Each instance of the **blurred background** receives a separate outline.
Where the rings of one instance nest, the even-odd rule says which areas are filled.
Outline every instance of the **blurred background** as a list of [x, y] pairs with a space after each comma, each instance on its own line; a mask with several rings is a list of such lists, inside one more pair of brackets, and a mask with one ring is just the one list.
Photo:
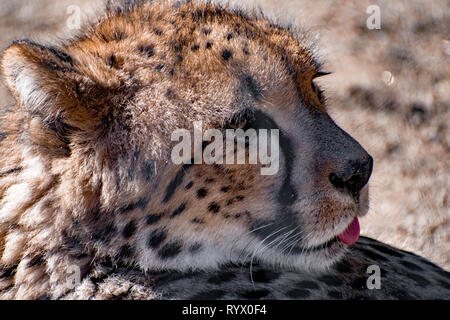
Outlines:
[[[341, 0], [231, 0], [229, 5], [250, 8], [259, 8], [269, 17], [283, 24], [292, 24], [308, 32], [308, 38], [317, 44], [317, 54], [324, 61], [325, 69], [334, 73], [319, 80], [319, 84], [325, 91], [328, 101], [329, 112], [339, 125], [359, 141], [374, 157], [374, 172], [370, 183], [371, 193], [371, 208], [368, 215], [361, 220], [362, 234], [378, 239], [396, 247], [422, 255], [450, 271], [450, 132], [450, 2], [446, 0], [349, 1]], [[74, 13], [80, 13], [81, 22], [91, 21], [102, 12], [103, 0], [0, 0], [0, 52], [16, 39], [27, 38], [43, 42], [54, 42], [73, 34]], [[0, 108], [15, 103], [4, 84], [0, 83]], [[379, 8], [380, 18], [379, 30], [367, 28], [373, 24], [373, 4]]]

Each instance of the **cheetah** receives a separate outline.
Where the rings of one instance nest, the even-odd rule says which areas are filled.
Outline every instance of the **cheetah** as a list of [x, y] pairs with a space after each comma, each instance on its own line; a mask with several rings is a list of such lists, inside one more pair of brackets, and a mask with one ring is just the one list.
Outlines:
[[[450, 274], [423, 258], [359, 235], [359, 219], [368, 212], [368, 184], [374, 161], [359, 143], [336, 125], [327, 113], [326, 98], [314, 80], [325, 73], [310, 44], [302, 34], [272, 22], [260, 14], [245, 13], [215, 4], [196, 1], [142, 1], [107, 2], [105, 13], [98, 21], [86, 26], [70, 39], [51, 45], [25, 40], [15, 41], [2, 55], [1, 68], [7, 85], [16, 100], [15, 105], [0, 111], [0, 299], [420, 299], [450, 298]], [[191, 161], [175, 165], [170, 158], [175, 144], [170, 135], [180, 127], [194, 133], [194, 121], [202, 121], [203, 127], [221, 132], [231, 129], [271, 129], [279, 131], [279, 169], [274, 175], [262, 175], [260, 169], [265, 164], [196, 164]], [[370, 270], [379, 270], [379, 279], [371, 282]]]

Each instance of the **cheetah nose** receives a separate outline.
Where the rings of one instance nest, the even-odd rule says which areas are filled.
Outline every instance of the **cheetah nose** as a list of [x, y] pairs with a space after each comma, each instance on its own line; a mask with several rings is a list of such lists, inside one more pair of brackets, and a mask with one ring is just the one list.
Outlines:
[[356, 196], [359, 192], [367, 183], [371, 175], [373, 167], [373, 159], [368, 153], [365, 157], [358, 159], [354, 160], [350, 160], [346, 162], [339, 168], [333, 172], [329, 174], [329, 180], [335, 187], [339, 189], [343, 189], [349, 191], [352, 195]]

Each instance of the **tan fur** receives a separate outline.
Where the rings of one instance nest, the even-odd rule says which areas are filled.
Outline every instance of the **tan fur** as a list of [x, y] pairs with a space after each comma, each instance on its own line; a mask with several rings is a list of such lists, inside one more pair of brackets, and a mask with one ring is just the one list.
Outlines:
[[[0, 251], [2, 269], [12, 269], [13, 274], [0, 280], [1, 298], [38, 298], [45, 295], [55, 298], [65, 294], [68, 269], [72, 264], [87, 269], [96, 262], [95, 257], [111, 257], [114, 261], [138, 266], [145, 270], [173, 268], [178, 265], [180, 269], [213, 268], [229, 259], [239, 259], [230, 249], [231, 242], [243, 246], [257, 246], [256, 240], [244, 237], [255, 219], [271, 219], [275, 196], [269, 189], [280, 184], [283, 168], [279, 176], [259, 176], [260, 166], [251, 165], [219, 166], [196, 166], [187, 172], [181, 185], [167, 203], [161, 203], [170, 182], [175, 178], [181, 167], [170, 165], [170, 133], [177, 128], [192, 128], [192, 121], [202, 120], [205, 128], [218, 128], [230, 123], [234, 115], [254, 104], [252, 93], [242, 82], [247, 74], [258, 84], [261, 98], [258, 105], [294, 136], [298, 125], [290, 121], [299, 115], [298, 107], [320, 113], [328, 120], [324, 106], [310, 84], [320, 68], [307, 47], [288, 30], [273, 25], [263, 17], [249, 17], [227, 11], [214, 5], [189, 2], [176, 7], [164, 2], [144, 3], [137, 6], [110, 8], [104, 17], [55, 49], [24, 41], [15, 42], [4, 53], [1, 66], [8, 86], [18, 103], [1, 116], [0, 131], [7, 135], [0, 143]], [[321, 198], [317, 200], [312, 196], [295, 205], [307, 212], [303, 218], [310, 238], [304, 244], [310, 246], [317, 245], [344, 230], [355, 214], [362, 215], [367, 211], [367, 200], [360, 208], [344, 196], [336, 196], [319, 180], [311, 182], [311, 192], [317, 189]], [[184, 246], [200, 243], [205, 246], [204, 265], [199, 265], [195, 256], [153, 265], [158, 258], [142, 248], [148, 235], [145, 219], [150, 213], [164, 216], [159, 223], [167, 230], [167, 239], [182, 239]], [[305, 258], [302, 263], [265, 248], [274, 265], [290, 266], [298, 264], [314, 269], [314, 263]], [[121, 236], [128, 224], [134, 222], [136, 230], [128, 241]], [[341, 256], [329, 251], [321, 260], [336, 261]], [[207, 196], [196, 200], [196, 192], [207, 185]], [[171, 219], [180, 204], [185, 204], [183, 215]], [[316, 175], [324, 175], [332, 164], [328, 163]], [[108, 238], [106, 242], [95, 238], [97, 233]], [[214, 215], [214, 205], [221, 208]], [[220, 191], [229, 185], [230, 192]]]

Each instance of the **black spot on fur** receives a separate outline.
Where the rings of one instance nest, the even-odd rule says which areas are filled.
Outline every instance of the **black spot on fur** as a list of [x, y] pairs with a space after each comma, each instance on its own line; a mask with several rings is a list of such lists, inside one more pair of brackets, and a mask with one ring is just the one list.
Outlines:
[[164, 64], [160, 64], [155, 67], [155, 68], [157, 71], [161, 71], [164, 67]]
[[158, 252], [158, 255], [163, 259], [171, 258], [177, 255], [181, 252], [182, 246], [181, 242], [179, 241], [172, 241], [163, 246]]
[[209, 35], [211, 33], [211, 29], [209, 28], [205, 28], [204, 27], [203, 32], [205, 35]]
[[371, 244], [371, 248], [373, 248], [385, 254], [387, 254], [391, 256], [397, 257], [401, 257], [405, 256], [403, 254], [393, 250], [387, 247], [381, 245], [375, 244]]
[[215, 213], [218, 213], [220, 211], [220, 207], [217, 203], [213, 202], [208, 205], [208, 211]]
[[448, 290], [450, 290], [450, 282], [447, 282], [443, 280], [439, 279], [435, 280], [437, 281], [439, 285], [440, 285]]
[[239, 201], [242, 201], [245, 197], [241, 195], [239, 195], [235, 197], [227, 200], [226, 204], [227, 206]]
[[129, 212], [139, 208], [141, 209], [145, 209], [147, 202], [147, 200], [143, 198], [141, 198], [135, 203], [129, 204], [119, 209], [118, 208], [118, 213], [121, 214], [125, 214]]
[[246, 291], [239, 295], [246, 299], [257, 300], [267, 296], [270, 294], [270, 291], [266, 289], [259, 289], [255, 290], [252, 290]]
[[4, 139], [6, 138], [6, 133], [0, 133], [0, 142]]
[[310, 291], [305, 289], [292, 289], [287, 292], [287, 295], [291, 298], [297, 299], [302, 298], [308, 298], [310, 295]]
[[325, 275], [318, 278], [318, 280], [323, 282], [328, 285], [333, 286], [341, 286], [345, 284], [345, 282], [341, 279], [334, 276], [329, 275]]
[[111, 55], [107, 57], [107, 62], [110, 67], [112, 67], [116, 68], [116, 58], [114, 54]]
[[249, 53], [248, 49], [244, 47], [243, 49], [243, 53], [246, 55], [249, 55]]
[[159, 229], [152, 231], [149, 236], [147, 241], [147, 245], [151, 248], [155, 249], [156, 248], [166, 239], [167, 235], [167, 231], [163, 229]]
[[208, 41], [209, 42], [207, 42], [205, 47], [207, 48], [205, 49], [210, 49], [212, 47], [213, 43]]
[[136, 223], [134, 220], [127, 223], [122, 232], [123, 237], [128, 238], [130, 238], [135, 233], [136, 229]]
[[267, 270], [259, 270], [254, 272], [253, 271], [252, 278], [254, 282], [263, 283], [269, 283], [275, 280], [280, 277], [280, 273], [275, 272]]
[[163, 33], [161, 29], [155, 28], [153, 30], [156, 35], [161, 36]]
[[143, 174], [144, 179], [147, 181], [151, 181], [152, 177], [153, 178], [155, 171], [155, 165], [154, 161], [146, 161], [143, 166], [142, 168]]
[[198, 252], [202, 248], [202, 244], [200, 243], [195, 243], [189, 247], [188, 250], [190, 253], [194, 253]]
[[385, 257], [369, 249], [364, 248], [360, 247], [357, 249], [362, 252], [365, 256], [369, 257], [369, 258], [377, 261], [381, 261], [385, 262], [389, 260]]
[[197, 191], [197, 196], [198, 198], [202, 198], [206, 197], [207, 193], [207, 190], [203, 188], [202, 188], [198, 190]]
[[194, 44], [193, 46], [192, 44], [191, 50], [193, 51], [197, 51], [199, 49], [199, 45], [198, 44]]
[[93, 239], [97, 241], [105, 242], [109, 242], [110, 239], [113, 234], [116, 233], [117, 230], [114, 224], [113, 223], [109, 223], [105, 228], [95, 231], [92, 235]]
[[336, 271], [338, 271], [340, 273], [349, 273], [353, 272], [353, 271], [349, 263], [345, 261], [339, 261], [335, 266]]
[[43, 263], [45, 262], [44, 256], [40, 254], [39, 254], [35, 256], [28, 262], [26, 267], [29, 268], [30, 268]]
[[213, 290], [201, 292], [191, 297], [190, 299], [195, 300], [214, 300], [222, 298], [225, 294], [226, 292], [223, 290], [215, 289], [217, 290]]
[[147, 215], [146, 219], [146, 223], [149, 225], [153, 224], [159, 221], [161, 218], [163, 214], [149, 214], [151, 215]]
[[318, 289], [320, 288], [318, 284], [312, 281], [306, 280], [302, 281], [301, 281], [296, 284], [297, 287], [303, 289]]
[[17, 264], [7, 268], [6, 268], [3, 266], [0, 267], [0, 279], [8, 278], [13, 277], [17, 269], [18, 265]]
[[226, 38], [228, 41], [232, 39], [233, 37], [233, 32], [232, 34], [231, 32], [227, 34]]
[[408, 269], [412, 271], [423, 271], [423, 269], [417, 265], [413, 263], [406, 261], [399, 261], [401, 262], [399, 263]]
[[343, 299], [343, 296], [341, 292], [333, 290], [327, 292], [328, 296], [329, 297], [333, 299]]
[[236, 274], [233, 272], [227, 272], [225, 271], [213, 276], [208, 279], [208, 283], [215, 284], [220, 284], [231, 281], [232, 280], [235, 278], [236, 278]]
[[353, 279], [350, 284], [351, 288], [354, 289], [362, 290], [367, 289], [367, 278], [363, 277], [358, 277], [354, 279]]
[[128, 245], [124, 245], [120, 248], [119, 255], [120, 257], [125, 258], [129, 258], [133, 256], [134, 254], [134, 250]]
[[173, 195], [178, 187], [182, 182], [187, 170], [193, 165], [191, 164], [183, 164], [180, 169], [177, 173], [173, 180], [169, 183], [166, 189], [165, 194], [163, 201], [165, 203], [167, 203]]
[[406, 273], [407, 277], [416, 282], [417, 285], [421, 287], [425, 287], [429, 285], [430, 283], [429, 281], [420, 275], [415, 273]]
[[227, 61], [232, 58], [233, 54], [231, 50], [227, 49], [224, 49], [221, 54], [223, 59], [226, 61]]
[[171, 219], [172, 218], [178, 215], [183, 212], [186, 206], [186, 205], [187, 204], [183, 203], [176, 209], [175, 209], [171, 215]]
[[231, 188], [231, 186], [225, 186], [221, 188], [221, 191], [225, 193], [229, 191]]
[[194, 218], [191, 220], [192, 223], [197, 224], [204, 224], [204, 220], [200, 218], [196, 218], [198, 217]]
[[193, 181], [190, 181], [185, 187], [186, 190], [190, 189], [193, 185]]
[[20, 171], [24, 168], [20, 167], [17, 167], [15, 168], [14, 168], [7, 170], [3, 172], [0, 172], [0, 177], [2, 177], [6, 175]]
[[154, 47], [152, 45], [140, 45], [138, 48], [139, 52], [146, 55], [149, 59], [151, 57], [155, 54]]
[[122, 40], [126, 38], [126, 33], [123, 31], [119, 30], [115, 30], [112, 34], [112, 39], [118, 41]]

